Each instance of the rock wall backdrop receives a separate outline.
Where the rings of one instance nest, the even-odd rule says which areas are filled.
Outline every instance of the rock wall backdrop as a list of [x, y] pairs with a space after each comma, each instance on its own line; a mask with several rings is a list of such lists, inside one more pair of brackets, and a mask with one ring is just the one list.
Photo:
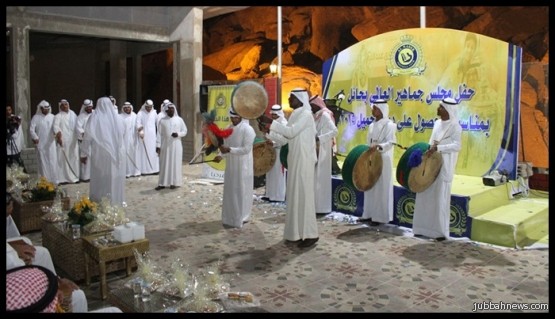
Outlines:
[[[444, 7], [426, 6], [426, 28], [449, 28], [478, 33], [518, 45], [523, 48], [523, 65], [521, 101], [521, 138], [519, 160], [530, 162], [542, 172], [548, 173], [549, 123], [548, 119], [549, 13], [549, 6], [528, 7], [524, 6], [490, 7], [481, 6], [465, 7], [460, 6]], [[322, 65], [324, 61], [353, 44], [375, 35], [396, 30], [420, 27], [420, 6], [372, 6], [340, 7], [312, 6], [283, 6], [282, 11], [282, 97], [294, 87], [305, 87], [315, 94], [322, 93]], [[271, 76], [269, 65], [277, 60], [277, 7], [256, 7], [205, 20], [203, 30], [203, 81], [237, 81]]]

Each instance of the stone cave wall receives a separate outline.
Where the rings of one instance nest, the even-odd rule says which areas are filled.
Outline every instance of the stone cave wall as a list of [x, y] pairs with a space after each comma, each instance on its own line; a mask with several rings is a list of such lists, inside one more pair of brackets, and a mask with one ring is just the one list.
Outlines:
[[[528, 7], [524, 6], [490, 7], [481, 6], [465, 7], [457, 6], [439, 7], [426, 7], [426, 27], [455, 29], [482, 34], [523, 47], [523, 63], [521, 101], [521, 139], [519, 156], [521, 161], [532, 162], [534, 167], [548, 168], [549, 123], [548, 116], [549, 6]], [[395, 30], [420, 27], [420, 6], [367, 6], [345, 7], [305, 6], [284, 6], [282, 10], [282, 92], [287, 92], [296, 87], [305, 87], [313, 94], [320, 94], [322, 90], [322, 63], [344, 49], [369, 37]], [[277, 7], [256, 7], [205, 20], [203, 28], [203, 81], [235, 81], [270, 77], [269, 65], [277, 60]]]

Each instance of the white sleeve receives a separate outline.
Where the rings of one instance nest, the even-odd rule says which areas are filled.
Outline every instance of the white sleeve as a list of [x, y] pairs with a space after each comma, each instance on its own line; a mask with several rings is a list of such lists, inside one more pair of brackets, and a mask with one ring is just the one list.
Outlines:
[[24, 266], [25, 265], [24, 261], [20, 259], [17, 253], [17, 252], [10, 244], [6, 243], [6, 270], [9, 270], [20, 266]]

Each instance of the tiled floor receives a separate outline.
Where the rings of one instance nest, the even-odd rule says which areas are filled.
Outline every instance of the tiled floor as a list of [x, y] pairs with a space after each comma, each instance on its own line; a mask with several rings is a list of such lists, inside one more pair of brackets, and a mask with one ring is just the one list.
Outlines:
[[[501, 310], [505, 312], [549, 312], [535, 307], [547, 307], [549, 300], [549, 275], [548, 247], [543, 247], [521, 250], [502, 248], [461, 239], [436, 242], [413, 237], [411, 230], [390, 225], [372, 227], [358, 222], [355, 217], [338, 213], [318, 216], [320, 240], [314, 247], [302, 249], [286, 244], [282, 240], [285, 212], [285, 205], [260, 201], [264, 188], [256, 189], [251, 221], [241, 229], [225, 229], [221, 223], [222, 185], [206, 185], [190, 183], [201, 177], [200, 165], [184, 165], [184, 185], [178, 189], [155, 191], [158, 176], [144, 176], [127, 179], [127, 203], [126, 214], [130, 219], [146, 224], [146, 236], [150, 239], [150, 256], [164, 270], [177, 256], [196, 268], [221, 260], [221, 271], [229, 281], [233, 290], [252, 292], [260, 303], [260, 308], [270, 312], [472, 312], [477, 307], [481, 313], [500, 306], [529, 307], [529, 310]], [[99, 283], [95, 282], [89, 287], [81, 286], [87, 294], [91, 310], [107, 305], [99, 296]], [[116, 289], [128, 280], [122, 271], [109, 274], [108, 283], [110, 289]], [[88, 183], [64, 186], [70, 196], [79, 192], [88, 192]], [[28, 236], [40, 243], [41, 236], [39, 231]]]

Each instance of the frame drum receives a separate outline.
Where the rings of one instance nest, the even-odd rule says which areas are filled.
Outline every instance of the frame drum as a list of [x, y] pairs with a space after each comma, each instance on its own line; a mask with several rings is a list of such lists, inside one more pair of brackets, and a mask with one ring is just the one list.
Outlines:
[[268, 105], [268, 96], [264, 87], [256, 81], [245, 81], [237, 84], [232, 93], [232, 104], [233, 108], [242, 118], [251, 119], [256, 119], [266, 112], [265, 111]]
[[378, 151], [370, 152], [370, 147], [364, 144], [363, 145], [359, 145], [352, 149], [347, 156], [343, 165], [342, 174], [343, 180], [349, 185], [360, 191], [366, 191], [372, 188], [381, 175], [383, 163], [381, 154]]
[[276, 152], [272, 145], [267, 144], [263, 138], [256, 137], [254, 142], [253, 149], [253, 168], [254, 176], [259, 176], [264, 175], [271, 170], [276, 160]]
[[[428, 143], [421, 142], [415, 144], [407, 149], [400, 159], [397, 168], [396, 177], [399, 184], [411, 191], [417, 193], [424, 191], [434, 182], [438, 175], [442, 166], [443, 162], [440, 152], [436, 152], [431, 155], [427, 155], [426, 152], [430, 146]], [[422, 161], [417, 167], [409, 167], [409, 160], [412, 154], [416, 157], [416, 153], [422, 153]]]

